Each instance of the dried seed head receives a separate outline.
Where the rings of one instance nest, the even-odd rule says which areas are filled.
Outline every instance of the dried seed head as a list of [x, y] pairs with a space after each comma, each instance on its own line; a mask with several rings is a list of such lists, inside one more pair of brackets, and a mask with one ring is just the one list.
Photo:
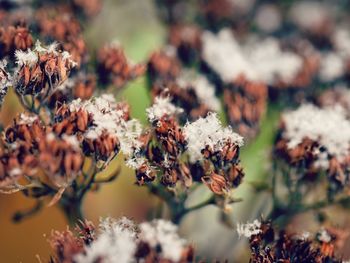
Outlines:
[[100, 80], [105, 84], [111, 82], [118, 88], [122, 88], [128, 81], [136, 78], [144, 74], [146, 67], [142, 64], [134, 64], [128, 60], [121, 46], [117, 43], [112, 43], [106, 45], [99, 50], [98, 54], [99, 72]]

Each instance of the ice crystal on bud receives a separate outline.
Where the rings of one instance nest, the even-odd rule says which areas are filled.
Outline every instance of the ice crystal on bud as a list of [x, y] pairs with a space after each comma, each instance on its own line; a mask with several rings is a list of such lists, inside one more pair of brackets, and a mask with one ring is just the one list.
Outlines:
[[4, 59], [0, 61], [0, 106], [1, 106], [5, 96], [6, 96], [8, 89], [12, 84], [12, 79], [10, 75], [6, 70], [7, 62], [8, 61]]
[[329, 18], [330, 10], [329, 12], [330, 7], [319, 2], [315, 1], [301, 1], [303, 2], [298, 2], [293, 5], [290, 11], [289, 15], [291, 20], [298, 26], [303, 29], [308, 30], [312, 30], [316, 27], [322, 26], [323, 22]]
[[215, 89], [214, 85], [212, 85], [204, 75], [198, 75], [192, 74], [194, 73], [190, 71], [186, 71], [179, 77], [178, 82], [180, 86], [180, 87], [185, 88], [194, 88], [193, 89], [199, 100], [199, 102], [203, 104], [209, 108], [210, 110], [217, 111], [220, 109], [220, 102], [218, 98], [216, 97], [215, 93]]
[[191, 161], [194, 162], [203, 158], [202, 152], [207, 146], [214, 151], [220, 151], [226, 143], [230, 142], [230, 143], [238, 145], [239, 147], [243, 146], [243, 137], [236, 133], [231, 130], [233, 129], [229, 126], [224, 129], [216, 113], [210, 113], [204, 118], [200, 118], [194, 122], [185, 124], [183, 131], [185, 138], [188, 144], [188, 151]]
[[92, 263], [100, 261], [107, 263], [119, 262], [124, 263], [133, 262], [136, 249], [136, 236], [135, 227], [133, 222], [125, 218], [118, 220], [108, 218], [101, 220], [100, 227], [101, 232], [97, 239], [88, 246], [85, 247], [85, 252], [79, 254], [75, 256], [75, 262], [80, 263]]
[[328, 231], [325, 229], [323, 229], [319, 231], [317, 235], [317, 238], [320, 242], [329, 243], [332, 241], [332, 238]]
[[242, 74], [249, 79], [256, 79], [257, 75], [253, 68], [247, 59], [244, 55], [240, 46], [229, 29], [221, 30], [216, 36], [212, 33], [208, 32], [203, 33], [202, 39], [203, 41], [203, 57], [206, 62], [219, 74], [223, 81], [230, 82]]
[[160, 247], [162, 257], [177, 263], [181, 258], [183, 249], [184, 249], [187, 243], [184, 239], [180, 238], [177, 232], [178, 227], [171, 222], [160, 219], [149, 222], [145, 222], [140, 224], [140, 232], [139, 236], [140, 240], [145, 242], [149, 244], [153, 248]]
[[230, 30], [225, 29], [220, 31], [217, 35], [207, 32], [203, 34], [203, 55], [204, 59], [214, 71], [218, 73], [224, 82], [230, 82], [235, 81], [238, 77], [242, 76], [251, 81], [263, 81], [272, 85], [279, 81], [288, 82], [292, 81], [300, 70], [303, 64], [300, 56], [295, 53], [282, 50], [278, 40], [272, 37], [264, 40], [254, 39], [248, 42], [243, 45], [237, 42]]
[[16, 63], [19, 67], [26, 65], [31, 66], [32, 66], [37, 63], [38, 59], [38, 58], [37, 54], [33, 51], [29, 49], [27, 51], [17, 50], [15, 51]]
[[81, 101], [81, 99], [77, 99], [71, 102], [69, 108], [71, 112], [76, 112], [80, 110], [86, 111], [92, 117], [92, 124], [85, 133], [85, 137], [89, 139], [96, 139], [105, 133], [118, 138], [122, 152], [127, 155], [131, 155], [140, 145], [140, 141], [138, 139], [142, 131], [142, 127], [140, 122], [134, 119], [132, 120], [125, 120], [125, 111], [122, 109], [118, 109], [118, 104], [112, 95], [105, 94], [100, 97], [93, 98], [87, 101]]
[[346, 113], [343, 108], [339, 107], [325, 108], [326, 109], [319, 108], [310, 104], [305, 104], [298, 108], [297, 110], [284, 113], [283, 118], [285, 126], [285, 131], [283, 135], [288, 141], [288, 147], [291, 149], [295, 147], [306, 138], [319, 142], [321, 146], [325, 147], [329, 153], [340, 159], [344, 158], [348, 154], [350, 142], [350, 123], [346, 118]]
[[170, 116], [182, 113], [183, 111], [184, 110], [176, 106], [170, 102], [170, 97], [165, 97], [159, 96], [155, 98], [155, 100], [154, 104], [150, 107], [146, 109], [146, 112], [148, 116], [148, 118], [151, 122], [156, 121], [160, 119], [165, 116]]
[[334, 52], [328, 52], [330, 53], [323, 55], [319, 76], [320, 74], [320, 79], [324, 81], [331, 81], [335, 80], [343, 75], [345, 70], [345, 66], [343, 60], [341, 56]]
[[252, 223], [241, 224], [237, 224], [237, 232], [239, 236], [239, 237], [244, 236], [247, 238], [250, 238], [251, 236], [260, 234], [262, 232], [261, 227], [261, 223], [259, 220], [255, 219]]

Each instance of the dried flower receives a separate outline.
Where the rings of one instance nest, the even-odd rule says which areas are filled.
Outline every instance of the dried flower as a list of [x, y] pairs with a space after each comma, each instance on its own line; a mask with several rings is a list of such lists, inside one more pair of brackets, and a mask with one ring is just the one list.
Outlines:
[[75, 62], [70, 59], [70, 55], [67, 51], [60, 52], [56, 50], [58, 44], [54, 43], [46, 47], [42, 46], [40, 42], [37, 42], [34, 49], [25, 51], [17, 50], [15, 54], [16, 58], [16, 63], [18, 66], [14, 74], [14, 86], [17, 92], [22, 95], [28, 95], [26, 94], [36, 95], [43, 94], [41, 95], [49, 94], [67, 79], [71, 69], [75, 66]]
[[261, 222], [256, 219], [251, 223], [243, 224], [237, 224], [237, 232], [240, 237], [243, 236], [247, 237], [245, 238], [250, 238], [255, 235], [262, 233], [261, 226], [262, 225]]
[[196, 121], [192, 123], [189, 123], [184, 126], [184, 134], [185, 138], [188, 143], [188, 151], [192, 162], [204, 159], [203, 152], [206, 150], [213, 153], [217, 152], [224, 153], [224, 149], [230, 144], [229, 148], [233, 147], [233, 152], [235, 148], [243, 146], [243, 138], [236, 133], [234, 133], [230, 127], [223, 128], [216, 114], [214, 113], [209, 113], [206, 118], [200, 118]]
[[7, 61], [5, 60], [1, 60], [0, 63], [0, 108], [2, 104], [7, 93], [8, 89], [12, 84], [12, 79], [10, 74], [6, 71]]
[[146, 69], [143, 64], [134, 64], [128, 60], [121, 46], [116, 42], [106, 45], [99, 50], [98, 56], [100, 81], [105, 84], [110, 82], [114, 84], [118, 88], [123, 87], [128, 81], [136, 78], [140, 76], [144, 73]]
[[76, 229], [79, 234], [89, 223], [89, 229], [96, 232], [89, 243], [84, 242], [85, 237], [80, 235], [76, 235], [68, 229], [63, 232], [54, 231], [49, 242], [55, 251], [54, 262], [92, 262], [99, 262], [103, 263], [114, 262], [132, 262], [142, 260], [149, 262], [188, 262], [192, 260], [193, 254], [192, 248], [187, 241], [179, 237], [177, 233], [177, 227], [173, 224], [164, 220], [155, 220], [137, 225], [129, 219], [123, 217], [118, 220], [111, 218], [101, 219], [99, 227], [95, 230], [91, 222], [87, 222]]

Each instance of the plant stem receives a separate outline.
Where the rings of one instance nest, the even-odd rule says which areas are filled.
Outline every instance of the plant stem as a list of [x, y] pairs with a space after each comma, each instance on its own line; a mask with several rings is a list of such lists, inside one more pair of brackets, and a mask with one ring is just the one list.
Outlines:
[[62, 198], [61, 202], [60, 203], [62, 209], [69, 224], [72, 226], [77, 225], [75, 224], [79, 221], [77, 220], [83, 220], [84, 218], [81, 207], [82, 205], [81, 199], [71, 198]]

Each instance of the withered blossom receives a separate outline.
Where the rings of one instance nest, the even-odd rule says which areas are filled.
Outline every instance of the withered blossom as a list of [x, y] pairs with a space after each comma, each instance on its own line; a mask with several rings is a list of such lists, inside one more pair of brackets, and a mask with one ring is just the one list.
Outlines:
[[[333, 262], [337, 263], [343, 262], [340, 258], [335, 255], [334, 247], [335, 241], [326, 230], [322, 230], [312, 239], [309, 234], [303, 235], [292, 234], [282, 230], [277, 233], [271, 223], [272, 222], [260, 222], [256, 220], [252, 225], [248, 224], [243, 234], [248, 238], [251, 251], [251, 255], [250, 262], [259, 263], [286, 262], [296, 263], [299, 262]], [[243, 232], [244, 225], [236, 231]], [[248, 228], [254, 228], [254, 230], [248, 230]]]
[[74, 232], [68, 229], [62, 232], [56, 231], [53, 232], [49, 241], [54, 251], [52, 262], [83, 262], [88, 263], [99, 262], [103, 263], [112, 262], [135, 262], [133, 261], [182, 263], [193, 261], [193, 248], [188, 242], [180, 237], [177, 232], [177, 226], [167, 221], [159, 219], [148, 222], [144, 222], [138, 225], [127, 218], [123, 217], [117, 220], [112, 218], [101, 219], [99, 226], [96, 229], [90, 221], [82, 222], [80, 226], [77, 226]]
[[224, 105], [228, 116], [229, 122], [232, 126], [236, 128], [239, 133], [249, 138], [254, 138], [257, 134], [260, 128], [260, 123], [266, 110], [267, 98], [267, 86], [262, 83], [249, 81], [241, 77], [225, 88], [223, 93], [224, 99]]
[[13, 56], [16, 49], [17, 50], [27, 50], [27, 49], [32, 47], [33, 45], [33, 39], [31, 34], [28, 28], [25, 24], [18, 24], [20, 25], [11, 26], [13, 25], [8, 26], [4, 26], [0, 27], [0, 57], [4, 57], [8, 55]]
[[71, 70], [76, 64], [71, 58], [69, 53], [66, 51], [61, 52], [56, 50], [57, 44], [54, 43], [46, 47], [42, 46], [40, 42], [37, 42], [34, 49], [25, 51], [17, 50], [15, 54], [16, 58], [17, 69], [16, 69], [13, 77], [15, 90], [22, 96], [27, 95], [38, 96], [40, 95], [44, 99], [52, 94], [56, 88], [64, 82], [68, 77]]
[[194, 25], [188, 24], [182, 25], [175, 25], [171, 26], [169, 33], [169, 43], [176, 48], [178, 56], [184, 63], [188, 64], [193, 63], [199, 61], [202, 44], [201, 37], [202, 32], [201, 32], [200, 28]]
[[97, 83], [96, 76], [93, 74], [86, 74], [80, 71], [79, 74], [69, 78], [59, 86], [57, 88], [55, 92], [50, 96], [48, 105], [49, 104], [50, 108], [55, 108], [58, 104], [62, 104], [67, 103], [75, 99], [79, 98], [83, 100], [87, 100], [91, 98], [95, 91]]
[[77, 99], [68, 104], [64, 104], [57, 109], [55, 116], [56, 122], [54, 126], [54, 131], [59, 134], [64, 133], [73, 134], [80, 133], [82, 136], [82, 143], [84, 151], [87, 155], [92, 155], [98, 160], [107, 161], [115, 156], [120, 150], [127, 156], [132, 154], [136, 149], [140, 147], [141, 142], [138, 141], [138, 138], [141, 134], [141, 126], [139, 122], [135, 120], [129, 119], [129, 109], [126, 103], [117, 103], [112, 95], [104, 95], [98, 98], [93, 98], [87, 101], [82, 101], [81, 99]]
[[161, 79], [166, 80], [172, 80], [179, 76], [181, 69], [181, 65], [179, 60], [176, 56], [176, 52], [174, 48], [168, 45], [165, 49], [154, 52], [151, 56], [148, 63], [148, 72], [151, 80]]
[[81, 26], [79, 22], [75, 17], [73, 12], [70, 8], [66, 6], [62, 6], [54, 7], [44, 6], [36, 11], [35, 16], [38, 27], [41, 35], [51, 40], [59, 41], [60, 48], [69, 52], [79, 68], [83, 63], [87, 62], [87, 49], [85, 41], [83, 37], [82, 32]]
[[0, 108], [2, 104], [10, 86], [12, 86], [12, 78], [10, 74], [8, 73], [6, 69], [7, 65], [7, 61], [5, 60], [1, 60], [0, 63]]
[[299, 107], [297, 110], [284, 113], [282, 120], [280, 131], [275, 147], [275, 155], [286, 161], [289, 165], [298, 169], [298, 175], [301, 179], [311, 174], [316, 174], [321, 171], [325, 171], [331, 183], [335, 184], [337, 188], [342, 188], [346, 186], [349, 179], [347, 168], [349, 161], [349, 149], [350, 137], [349, 139], [350, 123], [343, 108], [334, 104], [332, 107], [320, 108], [311, 104], [307, 104]]
[[100, 81], [105, 84], [112, 83], [118, 88], [123, 87], [129, 81], [143, 75], [146, 70], [145, 65], [141, 64], [134, 64], [127, 58], [125, 53], [122, 47], [118, 43], [114, 42], [113, 43], [107, 44], [100, 49], [98, 53], [98, 69], [99, 73]]

